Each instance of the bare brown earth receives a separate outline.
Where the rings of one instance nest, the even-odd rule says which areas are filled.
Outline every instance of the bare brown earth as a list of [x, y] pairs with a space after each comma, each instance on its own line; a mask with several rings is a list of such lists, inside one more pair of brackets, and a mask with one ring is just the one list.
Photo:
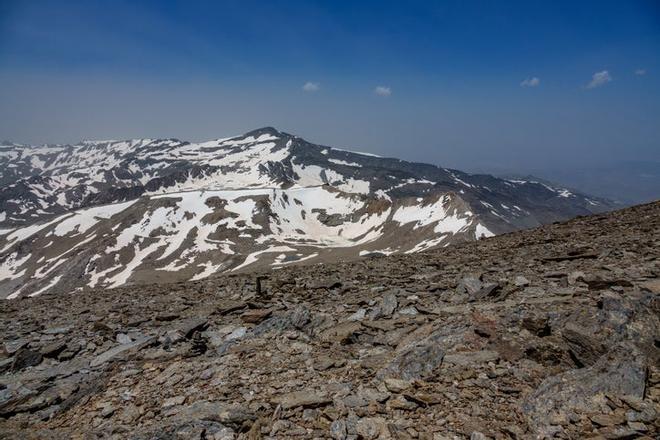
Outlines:
[[0, 307], [0, 337], [5, 347], [0, 359], [0, 438], [73, 438], [198, 439], [267, 438], [404, 439], [495, 438], [658, 438], [660, 431], [660, 202], [418, 254], [366, 259], [352, 263], [289, 267], [264, 274], [241, 274], [176, 284], [160, 284], [4, 301]]

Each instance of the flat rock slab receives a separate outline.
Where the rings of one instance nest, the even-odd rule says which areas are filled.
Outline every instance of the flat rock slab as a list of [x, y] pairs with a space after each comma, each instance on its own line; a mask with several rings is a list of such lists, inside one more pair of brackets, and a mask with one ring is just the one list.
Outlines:
[[274, 401], [282, 406], [283, 409], [290, 409], [300, 407], [306, 407], [310, 408], [322, 406], [330, 403], [333, 401], [325, 395], [317, 391], [311, 390], [303, 390], [289, 393], [277, 397]]
[[446, 354], [443, 359], [443, 363], [456, 365], [459, 366], [467, 366], [489, 362], [498, 360], [501, 357], [497, 351], [487, 350], [482, 350], [482, 351], [459, 353]]
[[324, 289], [328, 289], [328, 290], [341, 287], [342, 285], [342, 280], [335, 278], [327, 278], [329, 279], [324, 279], [313, 281], [307, 284], [307, 288], [313, 290]]
[[349, 342], [354, 336], [357, 333], [362, 329], [362, 324], [354, 321], [350, 321], [342, 323], [324, 331], [321, 335], [321, 339], [325, 341], [345, 344]]
[[641, 287], [650, 291], [655, 294], [660, 294], [660, 279], [656, 279], [647, 281], [641, 283]]
[[203, 331], [208, 325], [208, 320], [205, 318], [190, 318], [182, 323], [179, 327], [179, 329], [186, 338], [190, 338], [195, 331]]
[[114, 359], [118, 357], [122, 354], [129, 351], [136, 350], [156, 342], [155, 337], [145, 336], [135, 340], [132, 343], [119, 345], [110, 349], [94, 358], [90, 363], [90, 367], [94, 368]]
[[241, 316], [242, 321], [246, 323], [260, 323], [271, 315], [272, 311], [268, 309], [256, 309], [252, 310], [249, 310], [243, 313]]
[[251, 411], [238, 405], [228, 404], [224, 402], [208, 401], [197, 401], [181, 408], [176, 417], [177, 419], [190, 420], [207, 420], [214, 421], [233, 426], [240, 426], [247, 421], [253, 421], [258, 417]]

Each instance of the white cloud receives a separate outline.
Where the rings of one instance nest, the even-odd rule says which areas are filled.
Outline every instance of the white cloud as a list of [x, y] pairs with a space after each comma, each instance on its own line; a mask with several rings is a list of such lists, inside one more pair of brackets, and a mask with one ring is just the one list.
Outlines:
[[539, 86], [541, 80], [537, 77], [533, 77], [531, 78], [527, 78], [520, 83], [521, 88], [522, 87], [535, 87]]
[[315, 92], [319, 90], [320, 88], [320, 84], [318, 83], [310, 82], [308, 81], [303, 85], [302, 90], [306, 92]]
[[391, 95], [391, 89], [390, 87], [382, 86], [377, 86], [374, 91], [375, 94], [381, 96], [387, 97]]
[[647, 73], [646, 69], [638, 69], [636, 70], [635, 71], [635, 75], [642, 76], [646, 74]]
[[612, 77], [607, 70], [602, 71], [593, 74], [592, 79], [586, 87], [590, 89], [593, 88], [599, 87], [607, 83], [612, 81]]

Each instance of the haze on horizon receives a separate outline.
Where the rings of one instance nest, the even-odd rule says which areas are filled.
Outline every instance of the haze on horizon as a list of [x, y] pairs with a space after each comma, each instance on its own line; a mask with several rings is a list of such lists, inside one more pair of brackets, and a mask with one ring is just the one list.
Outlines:
[[660, 194], [660, 3], [651, 0], [570, 2], [512, 1], [505, 5], [490, 1], [400, 2], [345, 2], [291, 1], [282, 4], [254, 1], [189, 2], [177, 1], [21, 1], [0, 2], [0, 138], [22, 143], [67, 143], [87, 139], [167, 137], [196, 141], [234, 135], [267, 125], [301, 136], [313, 142], [465, 170], [510, 174], [533, 174], [629, 202], [657, 199]]

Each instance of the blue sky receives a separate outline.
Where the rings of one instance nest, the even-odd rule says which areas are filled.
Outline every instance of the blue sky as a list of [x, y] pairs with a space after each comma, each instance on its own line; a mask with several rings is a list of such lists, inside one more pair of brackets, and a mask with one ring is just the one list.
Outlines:
[[623, 160], [660, 162], [660, 4], [656, 1], [399, 1], [294, 1], [280, 2], [238, 1], [0, 1], [0, 138], [26, 143], [67, 142], [93, 138], [175, 137], [192, 141], [233, 135], [267, 124], [320, 143], [470, 170], [536, 170], [555, 167], [608, 165]]

